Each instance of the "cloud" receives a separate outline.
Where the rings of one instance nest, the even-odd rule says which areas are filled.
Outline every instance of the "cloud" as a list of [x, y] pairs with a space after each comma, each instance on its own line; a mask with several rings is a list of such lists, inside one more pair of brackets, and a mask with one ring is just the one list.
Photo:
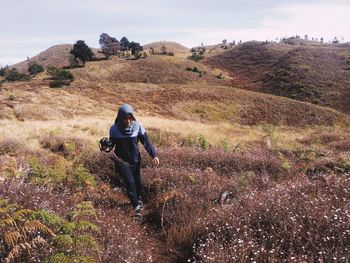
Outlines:
[[350, 32], [348, 24], [348, 16], [350, 12], [350, 3], [315, 3], [313, 4], [285, 5], [271, 10], [279, 16], [264, 18], [263, 23], [264, 29], [267, 32], [277, 32], [281, 35], [279, 36], [297, 34], [307, 34], [310, 36], [320, 37], [322, 36], [331, 39], [335, 36], [343, 36], [350, 41]]
[[[310, 4], [285, 4], [272, 8], [264, 10], [266, 14], [261, 19], [260, 23], [247, 28], [230, 28], [229, 26], [219, 27], [210, 27], [206, 26], [200, 27], [183, 28], [182, 32], [186, 32], [192, 39], [187, 38], [182, 41], [189, 46], [199, 44], [193, 42], [196, 40], [205, 44], [215, 44], [221, 42], [222, 39], [247, 41], [252, 40], [273, 40], [277, 37], [287, 37], [297, 35], [303, 36], [308, 33], [309, 38], [313, 37], [318, 38], [323, 37], [326, 41], [330, 41], [337, 36], [339, 40], [343, 36], [345, 41], [350, 41], [350, 29], [348, 25], [348, 15], [350, 12], [350, 4], [345, 2], [325, 3]], [[178, 33], [182, 30], [177, 29]]]

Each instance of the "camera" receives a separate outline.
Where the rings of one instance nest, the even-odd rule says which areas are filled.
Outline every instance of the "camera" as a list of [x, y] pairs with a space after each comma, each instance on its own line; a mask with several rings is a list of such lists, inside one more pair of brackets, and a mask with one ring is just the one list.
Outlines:
[[108, 138], [104, 137], [101, 140], [100, 138], [99, 145], [100, 151], [103, 151], [108, 152], [112, 150], [113, 146], [112, 141], [111, 142]]

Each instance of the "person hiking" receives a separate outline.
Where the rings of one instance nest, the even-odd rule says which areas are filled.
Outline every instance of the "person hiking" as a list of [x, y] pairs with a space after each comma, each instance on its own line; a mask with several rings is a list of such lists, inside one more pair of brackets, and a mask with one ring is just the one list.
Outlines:
[[135, 212], [134, 218], [137, 220], [142, 220], [141, 210], [143, 206], [141, 198], [142, 193], [141, 176], [141, 156], [138, 145], [139, 140], [141, 142], [148, 153], [152, 157], [154, 166], [159, 166], [159, 160], [155, 149], [148, 138], [146, 131], [142, 124], [137, 121], [135, 117], [134, 111], [132, 106], [128, 104], [122, 104], [119, 109], [117, 116], [113, 125], [111, 126], [109, 134], [109, 146], [102, 149], [106, 152], [108, 152], [114, 149], [114, 154], [113, 154], [117, 172], [120, 174], [126, 184], [127, 194]]

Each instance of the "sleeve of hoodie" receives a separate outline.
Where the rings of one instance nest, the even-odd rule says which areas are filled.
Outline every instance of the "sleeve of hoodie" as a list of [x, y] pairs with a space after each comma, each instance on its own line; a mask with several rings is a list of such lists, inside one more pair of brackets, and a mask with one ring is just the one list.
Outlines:
[[112, 150], [115, 145], [115, 139], [113, 134], [114, 132], [113, 133], [114, 125], [110, 128], [109, 133], [109, 139], [111, 143], [111, 148]]
[[138, 136], [139, 139], [144, 146], [149, 155], [153, 158], [155, 158], [157, 155], [155, 148], [153, 146], [149, 140], [149, 139], [145, 130], [145, 129], [141, 123], [140, 126]]

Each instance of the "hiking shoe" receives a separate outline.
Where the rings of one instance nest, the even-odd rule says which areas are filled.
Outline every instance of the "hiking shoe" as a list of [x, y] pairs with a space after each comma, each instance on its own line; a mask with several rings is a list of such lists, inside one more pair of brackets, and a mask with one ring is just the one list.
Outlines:
[[143, 218], [141, 213], [141, 209], [139, 205], [135, 208], [135, 213], [134, 218], [133, 218], [135, 222], [142, 222]]

